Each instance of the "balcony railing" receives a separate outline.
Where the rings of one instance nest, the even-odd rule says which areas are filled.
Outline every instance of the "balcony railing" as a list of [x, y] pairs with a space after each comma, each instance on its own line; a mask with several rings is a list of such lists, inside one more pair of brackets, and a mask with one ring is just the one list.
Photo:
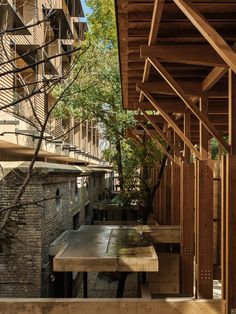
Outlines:
[[65, 0], [59, 0], [55, 1], [50, 1], [44, 5], [44, 12], [47, 17], [48, 17], [50, 21], [56, 37], [60, 39], [66, 39], [70, 38], [71, 39], [73, 38], [72, 23], [70, 13], [66, 4]]
[[22, 17], [17, 9], [17, 7], [14, 1], [10, 0], [2, 0], [0, 3], [0, 29], [3, 30], [13, 30], [15, 31], [11, 33], [14, 35], [30, 35], [30, 31], [25, 27], [25, 24]]

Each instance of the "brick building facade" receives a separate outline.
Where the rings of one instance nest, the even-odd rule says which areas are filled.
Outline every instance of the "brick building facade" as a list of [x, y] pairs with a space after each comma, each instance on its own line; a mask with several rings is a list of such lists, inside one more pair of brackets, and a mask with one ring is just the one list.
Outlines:
[[[33, 177], [21, 201], [22, 204], [30, 204], [21, 207], [14, 211], [10, 218], [5, 231], [1, 236], [0, 241], [0, 297], [47, 297], [53, 295], [52, 287], [52, 283], [55, 279], [52, 272], [52, 265], [49, 254], [49, 246], [63, 231], [70, 229], [76, 229], [79, 225], [85, 221], [85, 206], [89, 209], [91, 215], [93, 203], [103, 196], [105, 185], [105, 174], [103, 171], [94, 173], [93, 171], [80, 168], [75, 166], [59, 165], [55, 165], [47, 163], [37, 162], [35, 168]], [[1, 186], [1, 208], [7, 207], [13, 198], [25, 175], [28, 163], [19, 164], [17, 168], [15, 163], [8, 162], [3, 171], [7, 174], [2, 177]]]

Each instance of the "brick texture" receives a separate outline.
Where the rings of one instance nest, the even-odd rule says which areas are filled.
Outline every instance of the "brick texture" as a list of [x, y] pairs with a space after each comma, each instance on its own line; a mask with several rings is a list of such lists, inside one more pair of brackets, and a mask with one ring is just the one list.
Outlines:
[[[92, 211], [92, 203], [98, 200], [100, 194], [102, 195], [104, 187], [104, 174], [98, 174], [80, 178], [79, 191], [75, 188], [78, 181], [76, 176], [69, 174], [50, 174], [36, 173], [33, 177], [24, 194], [21, 200], [22, 203], [35, 202], [44, 199], [40, 204], [21, 207], [13, 212], [8, 222], [4, 233], [0, 235], [0, 297], [46, 297], [50, 296], [50, 282], [52, 279], [52, 263], [49, 256], [49, 245], [54, 240], [64, 231], [68, 229], [73, 229], [73, 216], [80, 212], [80, 219], [82, 224], [84, 221], [84, 210], [86, 205], [89, 205], [90, 214]], [[24, 173], [14, 171], [8, 174], [1, 183], [1, 207], [9, 206], [23, 180]], [[56, 203], [55, 195], [58, 189], [61, 196], [59, 207]]]

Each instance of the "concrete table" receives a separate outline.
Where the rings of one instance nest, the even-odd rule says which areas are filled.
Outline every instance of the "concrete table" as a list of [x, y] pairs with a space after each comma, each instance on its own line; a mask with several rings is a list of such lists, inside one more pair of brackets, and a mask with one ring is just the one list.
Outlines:
[[53, 270], [57, 272], [142, 272], [154, 272], [158, 271], [158, 258], [154, 248], [150, 241], [142, 236], [139, 228], [127, 226], [97, 226], [83, 225], [79, 230], [71, 231], [67, 234], [67, 243], [56, 255], [53, 260]]

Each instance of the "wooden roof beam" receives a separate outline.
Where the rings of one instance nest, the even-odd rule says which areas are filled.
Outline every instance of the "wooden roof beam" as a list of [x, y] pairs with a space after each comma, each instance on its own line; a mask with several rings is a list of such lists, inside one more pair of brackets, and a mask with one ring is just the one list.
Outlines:
[[[165, 123], [165, 119], [160, 115], [155, 115], [153, 119], [155, 120], [155, 123], [161, 124]], [[147, 120], [144, 115], [137, 114], [139, 115], [134, 115], [134, 117], [137, 121], [138, 120], [142, 119], [142, 121], [146, 121]], [[138, 108], [138, 109], [142, 111], [142, 109]], [[150, 116], [153, 117], [153, 115]]]
[[135, 118], [139, 121], [144, 117], [145, 121], [149, 122], [157, 132], [163, 139], [172, 149], [175, 155], [180, 158], [183, 159], [180, 153], [176, 148], [174, 144], [172, 142], [159, 127], [156, 123], [152, 116], [148, 115], [146, 112], [141, 109], [140, 110], [142, 113], [142, 115]]
[[167, 158], [169, 158], [172, 162], [177, 164], [178, 166], [179, 164], [170, 154], [160, 142], [158, 138], [152, 133], [150, 131], [144, 124], [143, 122], [139, 121], [138, 122], [149, 136], [150, 136], [150, 138], [154, 140], [159, 148], [163, 154], [167, 156]]
[[205, 92], [212, 88], [223, 76], [227, 73], [228, 69], [224, 67], [218, 67], [218, 66], [214, 68], [203, 81], [202, 84], [202, 92]]
[[202, 15], [194, 6], [194, 5], [189, 2], [185, 0], [173, 0], [179, 8], [192, 23], [202, 35], [209, 43], [230, 68], [236, 73], [236, 53], [218, 33], [208, 22]]
[[166, 62], [173, 62], [178, 63], [198, 65], [207, 66], [227, 66], [223, 60], [214, 50], [211, 46], [203, 45], [173, 45], [169, 46], [159, 45], [153, 46], [140, 46], [140, 58], [156, 58], [162, 60]]
[[[186, 113], [188, 110], [183, 102], [179, 101], [158, 101], [159, 104], [166, 112], [171, 113]], [[210, 98], [209, 103], [209, 114], [227, 114], [228, 112], [228, 104], [227, 100], [213, 101]], [[150, 102], [146, 101], [147, 102], [135, 102], [131, 103], [130, 101], [130, 106], [134, 107], [136, 109], [140, 108], [143, 110], [154, 110], [153, 106]]]
[[146, 90], [145, 89], [138, 86], [137, 86], [142, 92], [145, 96], [151, 103], [156, 110], [158, 110], [163, 117], [166, 121], [174, 130], [181, 139], [200, 160], [200, 154], [198, 150], [197, 150], [191, 142], [184, 134], [180, 129], [176, 123], [174, 121], [159, 105], [155, 98]]
[[[164, 81], [154, 81], [152, 82], [148, 82], [140, 83], [139, 86], [141, 86], [148, 90], [152, 93], [162, 94], [167, 95], [175, 95], [175, 93], [169, 84]], [[179, 82], [180, 86], [185, 90], [188, 95], [195, 96], [200, 95], [202, 90], [201, 83], [194, 81], [196, 82], [188, 81], [182, 81], [184, 82]]]
[[[164, 102], [159, 101], [159, 104], [163, 109], [164, 110], [169, 113], [185, 113], [187, 110], [185, 105], [183, 104], [185, 103], [174, 101], [162, 101]], [[134, 105], [134, 107], [138, 109], [139, 108], [142, 110], [152, 110], [154, 109], [152, 104], [149, 102], [135, 102]]]
[[[153, 13], [152, 17], [150, 30], [148, 42], [148, 46], [154, 45], [156, 42], [160, 24], [161, 19], [164, 7], [165, 0], [155, 0], [154, 2]], [[142, 82], [144, 82], [148, 79], [150, 72], [151, 67], [150, 63], [146, 60], [145, 63], [143, 77]], [[144, 98], [142, 94], [141, 92], [139, 100], [142, 101]]]
[[135, 141], [137, 144], [142, 145], [142, 141], [138, 134], [134, 133], [133, 130], [128, 130], [127, 132], [127, 136]]
[[172, 88], [181, 99], [192, 112], [203, 124], [206, 128], [212, 135], [212, 136], [216, 138], [220, 145], [228, 152], [230, 148], [229, 145], [217, 131], [210, 121], [209, 120], [198, 108], [190, 98], [184, 91], [181, 87], [175, 80], [166, 70], [157, 59], [150, 59], [148, 58], [149, 61], [164, 79]]

